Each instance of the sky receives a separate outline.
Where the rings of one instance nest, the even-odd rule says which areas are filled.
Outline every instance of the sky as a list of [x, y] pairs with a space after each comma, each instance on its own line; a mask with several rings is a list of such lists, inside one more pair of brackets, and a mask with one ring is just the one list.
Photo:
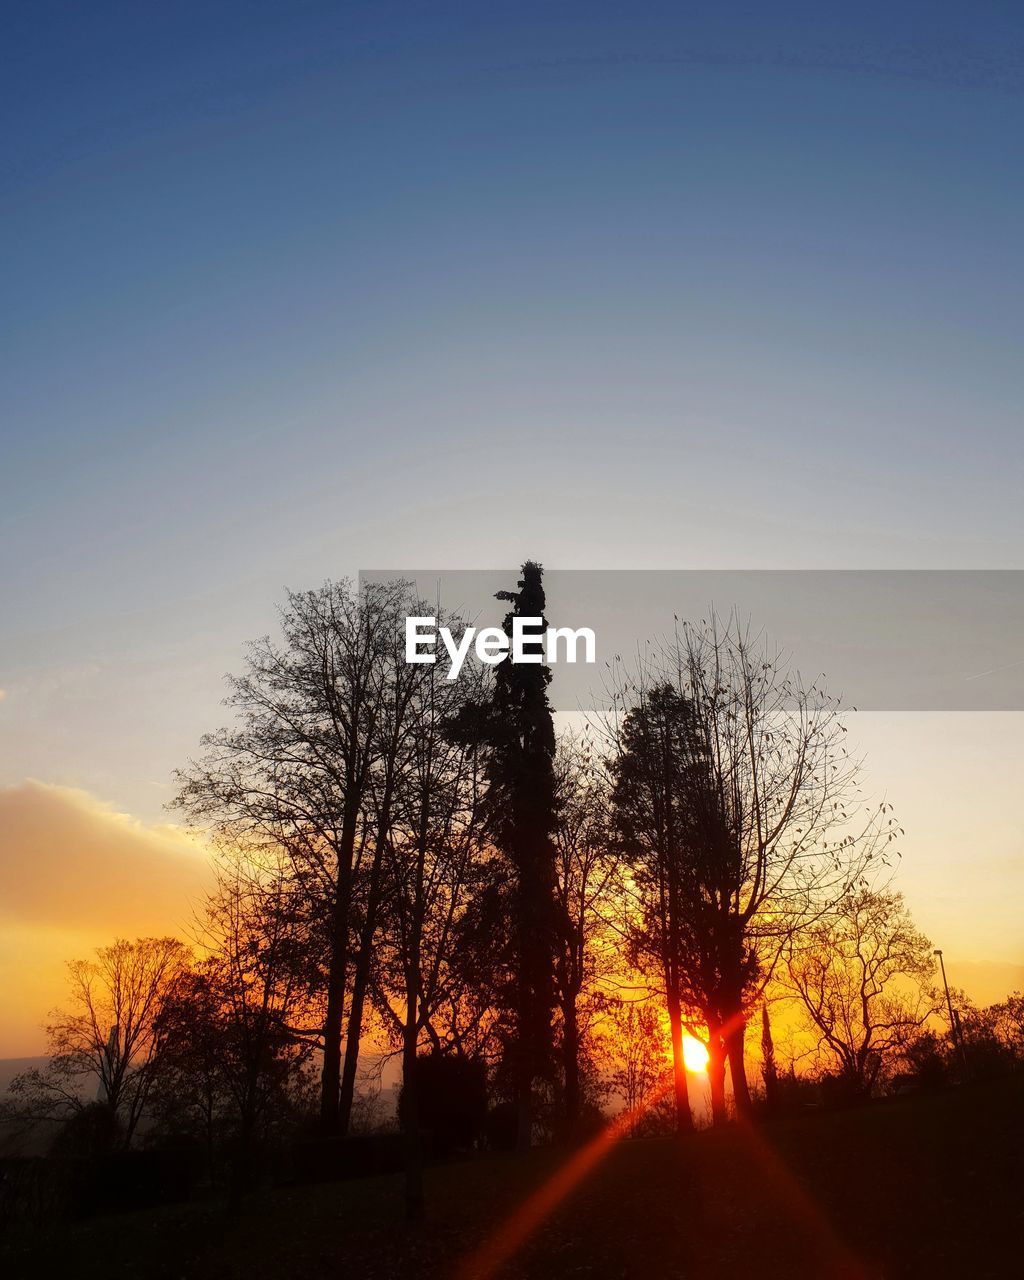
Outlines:
[[[172, 827], [170, 773], [222, 719], [223, 672], [238, 668], [243, 642], [272, 629], [282, 591], [386, 564], [514, 565], [529, 554], [560, 568], [1024, 568], [1021, 408], [1024, 388], [1024, 19], [1015, 3], [869, 5], [138, 3], [41, 3], [5, 15], [0, 194], [3, 311], [0, 350], [0, 992], [0, 1054], [38, 1052], [42, 1004], [60, 997], [59, 959], [137, 925], [145, 900], [167, 908], [151, 927], [180, 928], [195, 892], [195, 848]], [[923, 924], [961, 965], [1023, 965], [1024, 831], [1008, 799], [1024, 764], [1020, 716], [869, 716], [857, 727], [874, 775], [905, 819], [904, 886]], [[78, 886], [75, 912], [38, 892], [61, 877]]]

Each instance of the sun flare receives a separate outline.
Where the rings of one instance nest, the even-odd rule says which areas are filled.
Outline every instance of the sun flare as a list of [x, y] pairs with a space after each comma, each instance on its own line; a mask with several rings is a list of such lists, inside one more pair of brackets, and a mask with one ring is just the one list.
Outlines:
[[684, 1062], [686, 1070], [692, 1073], [700, 1073], [706, 1070], [709, 1059], [708, 1049], [701, 1041], [689, 1035], [684, 1033], [682, 1040]]

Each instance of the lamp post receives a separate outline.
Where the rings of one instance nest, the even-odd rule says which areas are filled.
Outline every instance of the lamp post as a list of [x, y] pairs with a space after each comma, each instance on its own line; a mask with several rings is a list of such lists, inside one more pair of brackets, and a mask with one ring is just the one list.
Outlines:
[[951, 1038], [960, 1058], [964, 1076], [966, 1079], [967, 1071], [966, 1055], [959, 1025], [959, 1020], [954, 1014], [943, 958], [943, 953], [941, 949], [935, 949], [933, 954], [939, 958], [940, 965], [949, 1018]]

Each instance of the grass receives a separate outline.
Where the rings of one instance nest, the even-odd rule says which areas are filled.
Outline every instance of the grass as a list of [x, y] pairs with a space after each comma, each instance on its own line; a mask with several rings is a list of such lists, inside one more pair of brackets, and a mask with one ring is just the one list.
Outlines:
[[[663, 1139], [617, 1143], [498, 1273], [503, 1277], [673, 1280], [677, 1277], [925, 1277], [1001, 1277], [1024, 1274], [1024, 1080], [1017, 1078], [831, 1114], [811, 1113], [766, 1125], [756, 1132], [702, 1133], [684, 1141]], [[7, 1276], [202, 1278], [329, 1277], [346, 1280], [451, 1277], [535, 1189], [566, 1163], [565, 1151], [541, 1150], [518, 1156], [492, 1155], [427, 1171], [427, 1221], [417, 1230], [402, 1224], [400, 1179], [388, 1177], [307, 1188], [281, 1189], [253, 1198], [232, 1218], [216, 1205], [190, 1205], [91, 1220], [0, 1256], [0, 1270]]]

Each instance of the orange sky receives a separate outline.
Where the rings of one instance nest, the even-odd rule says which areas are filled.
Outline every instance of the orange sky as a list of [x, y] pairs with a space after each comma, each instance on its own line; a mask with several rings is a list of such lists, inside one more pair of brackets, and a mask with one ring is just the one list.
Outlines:
[[[119, 936], [171, 933], [188, 939], [194, 908], [208, 879], [207, 859], [201, 845], [171, 823], [148, 825], [80, 789], [27, 780], [0, 790], [0, 1058], [43, 1053], [45, 1015], [64, 995], [64, 961], [83, 955]], [[887, 792], [907, 832], [895, 878], [921, 928], [944, 950], [950, 982], [986, 1004], [1024, 987], [1024, 944], [1019, 924], [1024, 903], [1024, 833], [1009, 799], [1018, 789], [1021, 758], [1019, 715], [930, 714], [857, 716], [856, 737], [868, 760], [867, 785]]]
[[106, 806], [82, 791], [30, 781], [0, 790], [0, 872], [4, 889], [0, 903], [0, 1058], [42, 1053], [46, 1043], [41, 1027], [47, 1011], [60, 1001], [64, 988], [64, 961], [84, 955], [118, 935], [188, 934], [193, 904], [201, 897], [206, 876], [206, 856], [199, 846], [174, 826], [147, 826]]

